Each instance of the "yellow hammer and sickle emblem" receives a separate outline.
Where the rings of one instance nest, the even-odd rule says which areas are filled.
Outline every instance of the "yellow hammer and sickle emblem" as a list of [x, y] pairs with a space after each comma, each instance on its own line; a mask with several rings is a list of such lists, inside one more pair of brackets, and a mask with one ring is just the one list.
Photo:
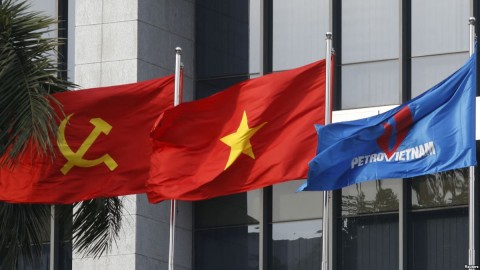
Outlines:
[[109, 154], [105, 154], [99, 158], [92, 160], [83, 159], [83, 157], [101, 133], [108, 135], [112, 128], [113, 127], [101, 118], [91, 118], [90, 123], [95, 127], [78, 149], [77, 152], [73, 152], [67, 142], [65, 136], [65, 131], [67, 123], [74, 114], [70, 114], [60, 123], [57, 143], [61, 152], [68, 161], [61, 169], [61, 171], [65, 176], [74, 166], [83, 167], [92, 167], [104, 163], [112, 172], [118, 165]]

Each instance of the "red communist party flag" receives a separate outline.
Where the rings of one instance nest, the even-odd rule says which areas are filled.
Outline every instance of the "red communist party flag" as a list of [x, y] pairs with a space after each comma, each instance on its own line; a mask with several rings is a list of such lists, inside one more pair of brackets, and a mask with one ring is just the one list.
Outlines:
[[154, 148], [151, 160], [150, 178], [147, 183], [147, 192], [150, 202], [158, 202], [166, 199], [187, 200], [199, 200], [251, 190], [290, 180], [306, 178], [308, 169], [308, 161], [315, 156], [316, 144], [316, 132], [313, 124], [324, 123], [325, 105], [325, 59], [302, 67], [287, 71], [275, 73], [240, 83], [212, 96], [196, 101], [182, 104], [163, 113], [151, 134]]
[[52, 163], [51, 157], [40, 158], [27, 150], [21, 161], [12, 169], [3, 167], [0, 171], [0, 200], [9, 202], [24, 203], [71, 203], [99, 197], [108, 197], [146, 192], [145, 183], [149, 176], [150, 158], [152, 151], [149, 134], [156, 120], [164, 110], [173, 106], [174, 80], [172, 75], [167, 77], [131, 84], [57, 93], [53, 96], [63, 105], [64, 117], [61, 113], [59, 126], [56, 152]]

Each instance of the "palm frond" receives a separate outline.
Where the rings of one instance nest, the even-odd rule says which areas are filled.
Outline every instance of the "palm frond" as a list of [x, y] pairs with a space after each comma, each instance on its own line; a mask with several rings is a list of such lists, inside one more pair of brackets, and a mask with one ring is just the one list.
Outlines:
[[[57, 116], [50, 103], [56, 100], [50, 95], [77, 86], [59, 77], [60, 67], [57, 61], [59, 39], [47, 37], [54, 29], [49, 28], [57, 22], [38, 12], [32, 12], [25, 1], [0, 0], [0, 166], [13, 165], [28, 148], [40, 155], [48, 155], [52, 153], [57, 129]], [[41, 251], [41, 243], [48, 242], [50, 205], [21, 205], [0, 203], [0, 269], [17, 269], [19, 260], [32, 264]], [[105, 198], [76, 203], [72, 226], [67, 233], [71, 236], [73, 231], [75, 249], [87, 255], [99, 256], [111, 248], [120, 231], [123, 205], [119, 198]], [[68, 224], [72, 219], [72, 206], [60, 206], [61, 220]]]
[[86, 256], [91, 256], [98, 257], [105, 252], [110, 250], [118, 237], [121, 227], [122, 213], [123, 203], [121, 199], [117, 197], [111, 198], [102, 198], [81, 202], [76, 204], [73, 216], [73, 226], [72, 224], [73, 235], [72, 239], [74, 249], [82, 253]]
[[0, 203], [0, 237], [0, 269], [17, 269], [20, 257], [24, 260], [23, 263], [30, 265], [35, 263], [34, 258], [39, 258], [41, 253], [41, 243], [48, 241], [49, 233], [50, 211], [50, 207], [46, 205], [12, 204], [4, 203]]
[[[72, 221], [72, 205], [56, 205], [56, 212], [64, 231], [63, 240], [72, 239], [74, 249], [85, 256], [91, 256], [98, 257], [110, 250], [118, 238], [121, 228], [123, 203], [119, 197], [112, 198], [102, 198], [85, 201], [74, 204], [73, 219], [73, 224], [69, 226]], [[0, 246], [0, 269], [18, 269], [19, 265], [29, 266], [34, 265], [41, 256], [41, 245], [50, 242], [50, 205], [12, 204], [0, 202]]]
[[[64, 91], [75, 85], [58, 77], [59, 69], [57, 58], [58, 39], [47, 37], [47, 34], [53, 31], [50, 27], [54, 24], [55, 20], [38, 12], [28, 11], [29, 6], [26, 2], [6, 0], [0, 4], [0, 106], [0, 147], [1, 165], [12, 164], [17, 158], [23, 154], [30, 142], [34, 146], [33, 150], [41, 155], [53, 153], [53, 144], [51, 139], [56, 137], [57, 125], [55, 120], [57, 116], [49, 101], [52, 93]], [[7, 153], [8, 157], [3, 156]]]

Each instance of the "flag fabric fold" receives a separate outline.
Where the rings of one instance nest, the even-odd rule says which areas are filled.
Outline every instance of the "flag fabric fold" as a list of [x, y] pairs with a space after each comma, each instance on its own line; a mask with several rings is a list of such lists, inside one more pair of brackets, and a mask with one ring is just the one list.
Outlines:
[[52, 162], [51, 157], [41, 157], [28, 150], [15, 167], [11, 168], [0, 168], [0, 200], [15, 203], [32, 203], [65, 204], [101, 197], [109, 197], [146, 192], [145, 184], [149, 176], [150, 156], [152, 151], [149, 134], [156, 120], [163, 110], [173, 107], [174, 80], [172, 75], [168, 77], [130, 84], [65, 92], [54, 94], [54, 98], [61, 104], [65, 115], [61, 114], [56, 102], [52, 103], [60, 117], [56, 152]]
[[463, 67], [429, 90], [417, 97], [389, 111], [379, 115], [354, 121], [336, 123], [324, 126], [317, 125], [318, 140], [317, 155], [310, 161], [307, 181], [298, 190], [333, 190], [364, 181], [389, 178], [405, 178], [434, 173], [476, 165], [475, 131], [476, 59], [475, 53]]
[[313, 125], [324, 121], [325, 85], [325, 59], [296, 69], [271, 74], [240, 83], [212, 96], [196, 101], [182, 104], [164, 112], [151, 134], [154, 147], [151, 162], [150, 178], [147, 184], [149, 200], [154, 203], [167, 199], [186, 200], [199, 200], [251, 190], [290, 180], [305, 178], [307, 176], [308, 162], [315, 154], [315, 149], [311, 147], [316, 143], [316, 134]]

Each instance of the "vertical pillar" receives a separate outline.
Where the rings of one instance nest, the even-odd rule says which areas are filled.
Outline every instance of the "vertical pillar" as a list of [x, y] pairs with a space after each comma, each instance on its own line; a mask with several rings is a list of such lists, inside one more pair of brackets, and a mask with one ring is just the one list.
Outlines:
[[[75, 82], [83, 88], [114, 85], [137, 82], [173, 74], [176, 56], [171, 52], [178, 46], [182, 48], [182, 61], [185, 65], [184, 87], [186, 99], [191, 100], [193, 94], [195, 27], [195, 1], [172, 1], [135, 0], [123, 1], [104, 0], [100, 1], [79, 1], [71, 2], [75, 9]], [[74, 253], [72, 267], [75, 270], [100, 268], [123, 269], [166, 269], [168, 265], [169, 205], [169, 201], [150, 205], [145, 194], [123, 196], [124, 210], [120, 238], [110, 251], [99, 258], [84, 257], [80, 254]], [[177, 209], [175, 243], [175, 268], [192, 269], [192, 203], [177, 201]]]

